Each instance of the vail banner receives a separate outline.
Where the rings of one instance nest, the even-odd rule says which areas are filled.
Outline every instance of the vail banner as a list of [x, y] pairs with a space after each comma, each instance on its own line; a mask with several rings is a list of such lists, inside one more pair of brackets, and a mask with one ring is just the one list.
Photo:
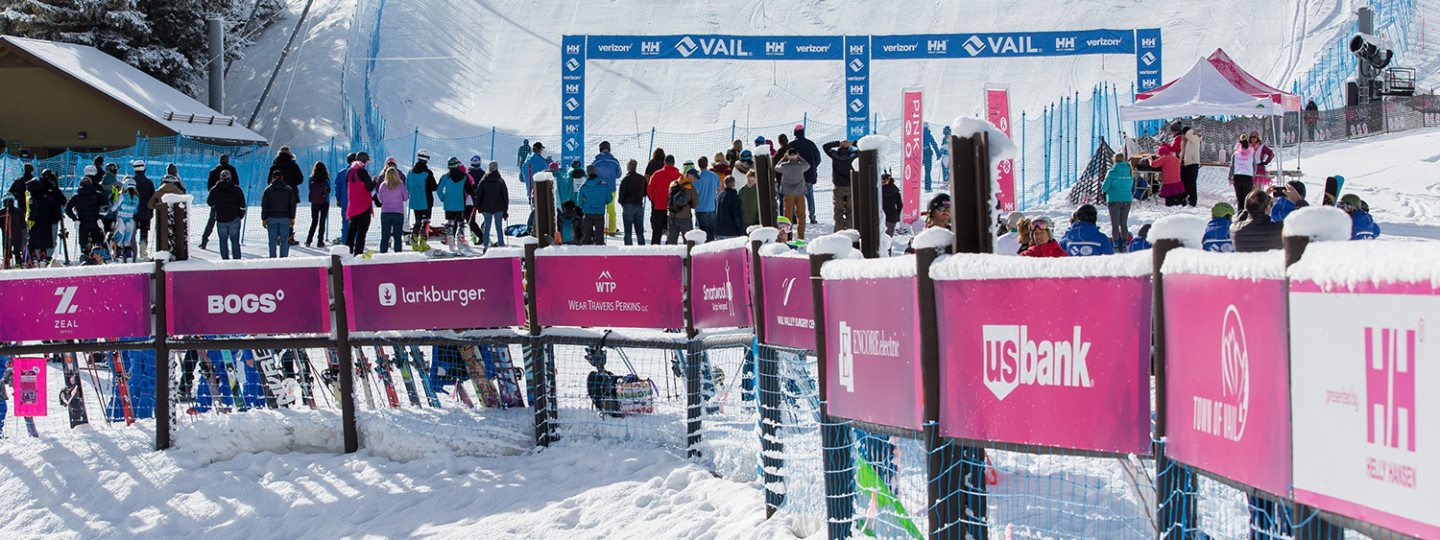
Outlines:
[[826, 386], [831, 414], [842, 418], [913, 430], [923, 429], [923, 395], [919, 349], [918, 304], [915, 277], [897, 278], [846, 280], [825, 280], [824, 286], [826, 333]]
[[762, 257], [760, 261], [763, 279], [762, 290], [765, 300], [765, 325], [768, 344], [807, 350], [816, 350], [816, 340], [814, 324], [813, 295], [810, 282], [810, 263], [808, 259], [797, 257]]
[[75, 340], [105, 338], [109, 339], [150, 337], [152, 332], [150, 265], [137, 265], [145, 273], [120, 273], [105, 275], [81, 275], [66, 277], [25, 278], [26, 271], [7, 272], [11, 278], [0, 280], [0, 296], [7, 306], [0, 310], [0, 341]]
[[362, 264], [344, 267], [348, 321], [351, 331], [422, 330], [457, 328], [492, 328], [524, 324], [524, 309], [521, 279], [521, 259], [517, 257], [493, 257], [437, 260], [388, 264]]
[[1298, 502], [1373, 523], [1404, 534], [1427, 538], [1440, 538], [1440, 431], [1440, 369], [1440, 346], [1428, 336], [1427, 324], [1440, 320], [1440, 290], [1425, 282], [1394, 282], [1376, 285], [1369, 281], [1337, 288], [1323, 287], [1311, 281], [1296, 281], [1291, 284], [1290, 305], [1291, 352], [1294, 359], [1291, 373], [1294, 450], [1294, 499]]
[[575, 36], [567, 35], [562, 38], [561, 76], [562, 88], [561, 101], [562, 139], [558, 143], [562, 164], [568, 164], [576, 160], [586, 163], [585, 154], [584, 123], [585, 105], [586, 35]]
[[901, 220], [906, 223], [912, 223], [920, 219], [920, 200], [921, 184], [924, 180], [923, 155], [924, 142], [923, 93], [920, 88], [904, 89], [902, 95], [903, 143], [901, 185], [903, 201]]
[[1164, 279], [1165, 298], [1167, 389], [1167, 451], [1172, 458], [1279, 496], [1287, 496], [1291, 484], [1288, 381], [1289, 373], [1284, 281], [1277, 279], [1254, 280], [1192, 274], [1167, 274]]
[[704, 329], [709, 328], [750, 327], [752, 315], [749, 299], [749, 247], [745, 247], [705, 253], [692, 256], [690, 289], [694, 322], [696, 328]]
[[845, 48], [845, 69], [847, 136], [849, 140], [857, 141], [869, 132], [869, 90], [870, 36], [846, 36], [844, 40]]
[[1131, 30], [1100, 29], [1076, 31], [960, 34], [930, 34], [879, 36], [872, 36], [872, 58], [879, 60], [938, 58], [992, 58], [1038, 56], [1060, 56], [1102, 54], [1135, 54], [1135, 33]]
[[[1150, 450], [1150, 385], [1149, 381], [1151, 285], [1147, 277], [1069, 277], [1063, 278], [936, 281], [941, 371], [940, 434], [965, 439], [1147, 455]], [[1021, 309], [977, 309], [973, 306], [1025, 306]]]
[[664, 59], [784, 60], [842, 60], [843, 37], [835, 36], [750, 36], [689, 34], [654, 36], [588, 36], [588, 58], [593, 59], [611, 60]]
[[684, 328], [682, 289], [683, 262], [681, 257], [666, 255], [567, 255], [567, 256], [536, 256], [536, 288], [539, 322], [546, 326], [578, 326], [644, 328]]
[[167, 272], [167, 327], [171, 335], [286, 334], [306, 334], [329, 333], [331, 327], [327, 268], [317, 267], [192, 270]]
[[1148, 91], [1160, 86], [1163, 82], [1162, 65], [1161, 33], [1159, 29], [1135, 29], [1136, 39], [1136, 54], [1137, 68], [1136, 91]]

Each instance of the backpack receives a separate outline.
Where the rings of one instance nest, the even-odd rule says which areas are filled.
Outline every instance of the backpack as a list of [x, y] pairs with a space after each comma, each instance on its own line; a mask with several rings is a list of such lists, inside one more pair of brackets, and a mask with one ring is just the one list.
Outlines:
[[671, 212], [675, 211], [679, 208], [689, 205], [689, 198], [685, 188], [678, 183], [674, 183], [670, 187], [667, 199], [667, 205]]

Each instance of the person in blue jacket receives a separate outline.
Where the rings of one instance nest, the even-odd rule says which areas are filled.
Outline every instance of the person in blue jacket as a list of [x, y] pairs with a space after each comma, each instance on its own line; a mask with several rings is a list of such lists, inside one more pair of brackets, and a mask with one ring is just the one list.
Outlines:
[[1085, 204], [1078, 208], [1071, 217], [1071, 225], [1059, 242], [1060, 246], [1071, 256], [1113, 255], [1115, 251], [1111, 239], [1101, 233], [1096, 224], [1098, 217], [1098, 211], [1093, 205]]
[[698, 228], [705, 232], [707, 241], [715, 239], [716, 205], [718, 193], [721, 189], [721, 179], [709, 166], [709, 160], [704, 156], [700, 156], [697, 160], [697, 165], [700, 171], [698, 179], [693, 184], [699, 198], [697, 205], [694, 211]]
[[465, 219], [465, 201], [469, 177], [459, 157], [451, 156], [447, 162], [448, 173], [439, 179], [436, 193], [440, 197], [442, 206], [445, 212], [447, 243], [449, 238], [458, 238], [463, 236], [464, 231], [462, 227]]
[[618, 188], [619, 181], [623, 173], [620, 162], [610, 152], [611, 148], [609, 141], [602, 141], [599, 146], [599, 152], [595, 157], [592, 163], [598, 176], [607, 183], [612, 190], [611, 202], [606, 205], [606, 234], [618, 234], [618, 226], [614, 193]]
[[1229, 253], [1236, 251], [1231, 235], [1232, 220], [1235, 214], [1233, 206], [1226, 202], [1218, 202], [1212, 208], [1212, 218], [1206, 227], [1203, 239], [1203, 247], [1205, 251]]
[[535, 175], [549, 170], [550, 160], [546, 159], [542, 153], [544, 147], [541, 142], [537, 141], [531, 145], [532, 153], [525, 159], [521, 168], [521, 181], [525, 184], [527, 197], [532, 209], [527, 221], [527, 227], [532, 231], [535, 226], [534, 201], [533, 194], [533, 181]]
[[587, 171], [587, 178], [579, 191], [579, 204], [582, 214], [580, 244], [591, 245], [604, 245], [605, 230], [604, 229], [605, 209], [613, 200], [614, 191], [603, 177], [599, 176], [597, 167], [591, 165]]
[[1127, 248], [1127, 252], [1131, 253], [1139, 251], [1148, 250], [1152, 248], [1152, 244], [1148, 239], [1148, 234], [1152, 224], [1143, 224], [1131, 240]]
[[408, 207], [413, 213], [415, 220], [412, 228], [411, 239], [412, 246], [423, 245], [422, 240], [428, 234], [434, 203], [434, 195], [438, 187], [438, 183], [433, 172], [428, 167], [428, 162], [431, 157], [428, 151], [422, 150], [416, 154], [416, 161], [411, 170], [406, 176], [405, 183], [408, 193]]
[[1113, 157], [1114, 163], [1104, 179], [1101, 188], [1105, 194], [1110, 218], [1112, 243], [1117, 251], [1124, 252], [1128, 247], [1128, 217], [1133, 198], [1134, 179], [1130, 165], [1123, 154], [1117, 152]]
[[352, 153], [346, 156], [347, 163], [346, 166], [339, 169], [335, 176], [334, 184], [332, 192], [335, 193], [338, 208], [342, 217], [342, 231], [340, 236], [333, 244], [338, 245], [344, 244], [348, 234], [349, 219], [346, 210], [348, 207], [348, 193], [347, 174], [357, 157], [356, 153]]
[[1358, 196], [1352, 193], [1342, 197], [1336, 206], [1350, 215], [1352, 222], [1352, 233], [1351, 240], [1363, 240], [1376, 239], [1380, 234], [1380, 229], [1368, 211], [1368, 205], [1361, 200]]
[[1304, 183], [1298, 180], [1288, 182], [1284, 188], [1275, 193], [1275, 201], [1271, 208], [1270, 213], [1272, 221], [1283, 221], [1289, 214], [1295, 210], [1309, 206], [1305, 200], [1306, 190]]
[[924, 187], [925, 191], [931, 191], [931, 166], [934, 155], [940, 153], [940, 149], [929, 127], [928, 121], [923, 124], [923, 135], [922, 139], [924, 180]]

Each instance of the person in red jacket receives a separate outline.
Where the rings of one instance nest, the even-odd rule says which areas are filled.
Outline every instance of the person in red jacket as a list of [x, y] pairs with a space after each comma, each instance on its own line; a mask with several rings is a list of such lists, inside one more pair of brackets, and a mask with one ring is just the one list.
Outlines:
[[1053, 238], [1050, 221], [1046, 218], [1040, 217], [1030, 221], [1030, 236], [1032, 245], [1020, 253], [1020, 256], [1050, 258], [1067, 257], [1068, 253]]
[[651, 219], [652, 235], [651, 245], [659, 245], [668, 229], [668, 206], [667, 201], [669, 186], [681, 177], [679, 169], [675, 167], [675, 159], [673, 155], [667, 155], [664, 159], [664, 166], [652, 175], [647, 187], [647, 193], [652, 205]]

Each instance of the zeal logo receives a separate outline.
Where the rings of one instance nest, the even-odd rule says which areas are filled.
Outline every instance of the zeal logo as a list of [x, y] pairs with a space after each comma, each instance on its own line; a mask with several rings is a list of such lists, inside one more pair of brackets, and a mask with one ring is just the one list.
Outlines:
[[1092, 344], [1083, 340], [1081, 326], [1074, 326], [1071, 341], [1033, 341], [1027, 325], [983, 325], [982, 330], [984, 352], [983, 356], [985, 384], [999, 400], [1003, 400], [1021, 385], [1056, 386], [1091, 388], [1095, 384], [1088, 374], [1087, 356]]
[[279, 303], [285, 299], [285, 291], [281, 288], [274, 293], [250, 294], [211, 295], [207, 296], [207, 312], [211, 314], [237, 314], [243, 312], [247, 314], [264, 313], [268, 314], [276, 311]]
[[1238, 310], [1233, 304], [1226, 309], [1220, 337], [1220, 352], [1221, 390], [1219, 399], [1203, 396], [1193, 396], [1193, 411], [1192, 426], [1195, 431], [1234, 441], [1240, 441], [1244, 435], [1248, 413], [1249, 387], [1250, 380], [1247, 343], [1243, 323]]
[[69, 314], [73, 314], [77, 312], [79, 306], [73, 302], [75, 294], [79, 288], [75, 286], [68, 287], [57, 287], [54, 294], [61, 297], [58, 303], [54, 313], [58, 315]]
[[1417, 330], [1379, 329], [1367, 327], [1364, 331], [1366, 362], [1367, 442], [1412, 452], [1416, 452], [1416, 358]]

